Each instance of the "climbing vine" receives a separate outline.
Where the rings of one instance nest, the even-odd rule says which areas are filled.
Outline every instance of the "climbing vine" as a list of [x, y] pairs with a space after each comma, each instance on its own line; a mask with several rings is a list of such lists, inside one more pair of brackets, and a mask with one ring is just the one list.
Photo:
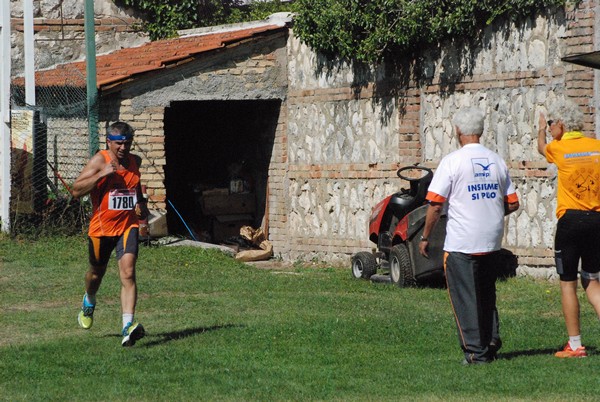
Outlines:
[[312, 47], [324, 53], [365, 62], [372, 62], [412, 52], [451, 39], [474, 38], [484, 27], [500, 17], [514, 21], [542, 10], [555, 9], [560, 6], [564, 6], [568, 0], [297, 0], [294, 33]]
[[161, 39], [176, 36], [176, 30], [248, 21], [259, 20], [267, 17], [273, 13], [283, 11], [290, 11], [292, 7], [290, 3], [276, 0], [254, 2], [246, 6], [242, 0], [118, 0], [117, 2], [123, 6], [130, 7], [144, 15], [145, 22], [142, 27], [150, 36], [152, 40]]
[[241, 0], [118, 0], [121, 4], [134, 8], [146, 16], [144, 28], [154, 40], [174, 36], [177, 30], [262, 19], [275, 12], [284, 11], [295, 11], [294, 33], [314, 49], [330, 55], [366, 62], [377, 62], [389, 57], [396, 57], [452, 39], [474, 38], [484, 27], [500, 17], [514, 21], [544, 10], [557, 10], [569, 1], [577, 3], [581, 0], [297, 0], [293, 2], [278, 0], [257, 0], [246, 4]]

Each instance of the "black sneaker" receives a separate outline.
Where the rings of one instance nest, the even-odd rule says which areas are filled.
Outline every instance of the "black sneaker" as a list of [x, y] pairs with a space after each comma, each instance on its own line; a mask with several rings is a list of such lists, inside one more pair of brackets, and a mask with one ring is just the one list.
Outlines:
[[496, 360], [497, 358], [497, 354], [498, 350], [502, 347], [502, 343], [501, 339], [495, 339], [490, 342], [490, 343], [488, 347], [488, 355], [491, 361], [492, 360]]

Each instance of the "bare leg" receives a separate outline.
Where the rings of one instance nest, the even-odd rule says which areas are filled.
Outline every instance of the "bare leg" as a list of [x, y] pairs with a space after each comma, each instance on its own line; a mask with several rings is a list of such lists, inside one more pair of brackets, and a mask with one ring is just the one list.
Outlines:
[[86, 273], [85, 277], [85, 281], [86, 291], [88, 295], [95, 295], [97, 292], [100, 286], [107, 267], [106, 265], [102, 266], [96, 266], [90, 265], [89, 269]]
[[569, 336], [575, 336], [580, 335], [579, 308], [579, 302], [577, 296], [577, 280], [573, 281], [560, 281], [561, 297], [563, 313], [567, 330]]
[[136, 257], [134, 254], [126, 253], [121, 258], [118, 263], [121, 283], [121, 301], [122, 313], [129, 313], [134, 314], [137, 300], [137, 291], [135, 271]]
[[588, 279], [582, 277], [582, 285], [586, 292], [588, 300], [593, 307], [598, 317], [600, 318], [600, 282], [595, 279]]

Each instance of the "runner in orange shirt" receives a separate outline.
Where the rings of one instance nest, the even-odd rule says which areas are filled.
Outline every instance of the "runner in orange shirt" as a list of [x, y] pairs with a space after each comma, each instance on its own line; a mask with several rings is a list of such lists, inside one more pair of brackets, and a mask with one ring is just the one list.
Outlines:
[[89, 245], [89, 269], [85, 277], [86, 291], [78, 317], [79, 325], [86, 330], [92, 327], [93, 315], [96, 304], [96, 294], [101, 284], [112, 251], [116, 249], [121, 285], [121, 301], [123, 325], [123, 346], [132, 346], [145, 335], [144, 326], [134, 321], [134, 316], [137, 299], [137, 290], [135, 270], [138, 252], [138, 219], [147, 217], [149, 212], [141, 191], [139, 166], [141, 159], [137, 156], [130, 154], [131, 145], [133, 140], [133, 129], [127, 123], [117, 122], [110, 126], [107, 135], [107, 149], [99, 152], [91, 158], [74, 183], [72, 189], [73, 196], [79, 198], [90, 193], [93, 208], [93, 212], [88, 231]]
[[[558, 219], [554, 245], [556, 269], [560, 279], [562, 308], [569, 339], [563, 350], [556, 352], [555, 356], [560, 358], [587, 357], [587, 352], [581, 341], [580, 322], [580, 307], [577, 293], [579, 265], [581, 265], [581, 282], [590, 303], [600, 318], [600, 140], [587, 137], [581, 132], [583, 125], [584, 115], [576, 104], [567, 100], [557, 100], [548, 110], [548, 122], [542, 112], [539, 117], [538, 150], [549, 163], [554, 163], [558, 169], [557, 200], [556, 215]], [[548, 128], [553, 139], [550, 143], [546, 143], [546, 132]]]

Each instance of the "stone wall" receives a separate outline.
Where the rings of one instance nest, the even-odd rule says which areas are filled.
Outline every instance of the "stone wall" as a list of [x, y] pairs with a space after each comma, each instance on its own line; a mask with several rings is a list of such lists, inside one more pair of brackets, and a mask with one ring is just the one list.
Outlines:
[[399, 103], [394, 95], [378, 91], [378, 86], [387, 80], [382, 69], [357, 68], [347, 65], [329, 65], [292, 35], [288, 44], [289, 70], [288, 113], [288, 149], [289, 157], [287, 182], [289, 204], [287, 227], [288, 243], [284, 258], [294, 260], [321, 260], [347, 264], [350, 255], [361, 249], [371, 249], [367, 231], [372, 207], [387, 195], [399, 190], [402, 185], [408, 188], [408, 182], [402, 183], [395, 174], [399, 167], [420, 161], [420, 146], [417, 135], [401, 127], [402, 123], [413, 129], [418, 127], [418, 113], [409, 105], [405, 105], [403, 119], [399, 119]]
[[397, 89], [403, 92], [385, 98], [374, 87], [394, 80], [380, 71], [364, 71], [357, 75], [353, 66], [343, 65], [328, 66], [292, 36], [288, 45], [290, 81], [288, 108], [289, 192], [288, 232], [290, 236], [288, 258], [333, 260], [347, 263], [351, 253], [374, 246], [368, 242], [367, 223], [371, 208], [386, 195], [396, 191], [402, 184], [395, 174], [397, 167], [417, 162], [435, 168], [442, 157], [459, 146], [452, 130], [451, 117], [461, 106], [474, 105], [485, 110], [487, 117], [484, 144], [502, 155], [507, 161], [521, 201], [521, 209], [507, 219], [504, 245], [519, 256], [520, 271], [545, 277], [552, 274], [556, 172], [536, 150], [537, 118], [554, 99], [565, 96], [572, 98], [581, 105], [586, 114], [585, 132], [594, 137], [593, 70], [563, 63], [559, 59], [566, 55], [593, 50], [595, 2], [587, 1], [580, 4], [578, 9], [557, 10], [519, 24], [495, 24], [484, 31], [476, 48], [456, 48], [448, 43], [438, 54], [428, 54], [422, 67], [426, 78]]
[[[472, 67], [470, 75], [461, 79], [453, 92], [441, 91], [449, 84], [438, 78], [422, 90], [423, 108], [424, 160], [435, 164], [440, 157], [456, 147], [456, 140], [452, 135], [449, 118], [462, 105], [475, 105], [486, 111], [487, 117], [484, 144], [502, 155], [508, 163], [520, 197], [521, 209], [507, 218], [507, 227], [504, 245], [519, 256], [520, 270], [538, 275], [553, 275], [553, 269], [539, 269], [553, 266], [553, 240], [556, 221], [555, 206], [556, 169], [537, 152], [537, 124], [540, 111], [546, 113], [546, 107], [558, 98], [569, 97], [579, 104], [586, 115], [584, 132], [595, 137], [594, 117], [595, 101], [593, 94], [593, 70], [564, 63], [560, 59], [564, 56], [593, 50], [593, 37], [595, 16], [593, 2], [583, 2], [578, 9], [539, 16], [517, 27], [511, 24], [491, 28], [485, 33], [483, 46], [471, 54], [467, 61]], [[440, 71], [444, 68], [438, 60], [432, 70]], [[459, 64], [464, 68], [465, 60], [457, 57]]]
[[[84, 22], [85, 1], [77, 0], [33, 0], [35, 64], [36, 70], [50, 67], [55, 65], [84, 59], [86, 52], [85, 45]], [[130, 10], [124, 10], [117, 7], [112, 0], [95, 0], [94, 5], [96, 52], [98, 55], [122, 48], [137, 46], [148, 41], [147, 35], [139, 30], [141, 20]], [[11, 10], [12, 76], [21, 75], [24, 71], [23, 0], [11, 0]]]

